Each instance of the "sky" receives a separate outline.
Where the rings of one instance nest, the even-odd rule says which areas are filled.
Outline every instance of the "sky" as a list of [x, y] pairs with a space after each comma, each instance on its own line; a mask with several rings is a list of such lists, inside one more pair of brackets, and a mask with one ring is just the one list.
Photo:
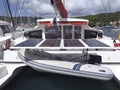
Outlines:
[[[89, 15], [93, 15], [101, 13], [108, 13], [113, 12], [120, 11], [120, 0], [64, 0], [64, 5], [68, 12], [68, 16], [70, 17], [81, 16]], [[10, 4], [10, 7], [12, 11], [12, 15], [15, 16], [40, 16], [46, 18], [55, 17], [55, 13], [53, 8], [50, 3], [50, 0], [9, 0]], [[5, 0], [0, 0], [0, 15], [8, 15], [5, 7]]]

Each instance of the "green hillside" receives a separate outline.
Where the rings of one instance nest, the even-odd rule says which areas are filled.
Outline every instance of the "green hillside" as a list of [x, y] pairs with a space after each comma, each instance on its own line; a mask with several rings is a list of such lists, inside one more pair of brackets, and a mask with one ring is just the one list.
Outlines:
[[[89, 21], [89, 25], [93, 27], [96, 26], [101, 26], [110, 24], [110, 22], [114, 22], [114, 21], [116, 22], [120, 21], [120, 12], [117, 12], [113, 13], [106, 13], [94, 15], [83, 16], [75, 17], [78, 18], [82, 18], [90, 20]], [[37, 18], [35, 17], [16, 17], [18, 18], [13, 18], [15, 23], [19, 24], [22, 23], [26, 24], [29, 23], [36, 23]], [[10, 18], [6, 16], [7, 17], [3, 16], [0, 16], [0, 20], [4, 20], [5, 21], [10, 22]], [[119, 25], [117, 22], [116, 26], [120, 26], [120, 22]], [[39, 19], [41, 18], [40, 16]]]
[[101, 14], [94, 15], [82, 16], [76, 18], [81, 18], [88, 19], [89, 20], [89, 24], [90, 26], [94, 26], [98, 25], [99, 26], [111, 24], [109, 23], [112, 22], [116, 21], [116, 22], [120, 21], [120, 12], [115, 12], [117, 13], [111, 13], [103, 14], [105, 13]]

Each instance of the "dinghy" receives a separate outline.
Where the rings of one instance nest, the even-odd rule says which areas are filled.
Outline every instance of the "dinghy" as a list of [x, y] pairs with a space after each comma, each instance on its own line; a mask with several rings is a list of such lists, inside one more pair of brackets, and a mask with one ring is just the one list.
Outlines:
[[[64, 57], [62, 53], [62, 56], [57, 54], [52, 54], [37, 50], [33, 49], [21, 49], [18, 53], [18, 55], [24, 63], [36, 70], [39, 71], [45, 71], [55, 73], [69, 75], [81, 77], [88, 78], [96, 79], [101, 80], [108, 80], [112, 79], [114, 75], [112, 71], [108, 68], [101, 66], [100, 65], [101, 61], [101, 57], [96, 55], [90, 55], [98, 58], [95, 58], [99, 60], [94, 61], [89, 59], [89, 61], [85, 62], [87, 61], [83, 61], [81, 60], [77, 61], [76, 59], [76, 61], [72, 60], [67, 60], [67, 57], [71, 56], [69, 55], [65, 56], [64, 54]], [[77, 55], [75, 56], [74, 54], [73, 58], [77, 57]], [[80, 56], [82, 59], [81, 55]], [[72, 53], [71, 55], [73, 55]], [[78, 61], [82, 61], [80, 62]]]

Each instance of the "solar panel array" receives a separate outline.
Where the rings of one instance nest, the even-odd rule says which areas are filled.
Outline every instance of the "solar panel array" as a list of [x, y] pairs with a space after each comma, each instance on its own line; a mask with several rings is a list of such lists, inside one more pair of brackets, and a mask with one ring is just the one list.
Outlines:
[[60, 49], [58, 50], [63, 49], [73, 49], [77, 50], [78, 48], [81, 49], [87, 48], [90, 49], [96, 49], [101, 48], [105, 49], [103, 48], [108, 48], [109, 50], [110, 46], [98, 40], [92, 39], [83, 39], [85, 40], [77, 39], [48, 39], [44, 40], [40, 39], [30, 39], [28, 40], [27, 40], [21, 43], [16, 45], [13, 47], [11, 48], [13, 49], [17, 48], [18, 49], [25, 48], [29, 48], [27, 49], [32, 48], [47, 49]]

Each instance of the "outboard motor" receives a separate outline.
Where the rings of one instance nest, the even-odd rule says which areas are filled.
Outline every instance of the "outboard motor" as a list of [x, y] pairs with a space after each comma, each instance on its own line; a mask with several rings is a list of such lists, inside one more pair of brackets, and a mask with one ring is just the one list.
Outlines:
[[102, 60], [102, 57], [99, 55], [89, 55], [88, 64], [101, 64]]
[[98, 34], [98, 38], [103, 38], [103, 31], [99, 31]]

